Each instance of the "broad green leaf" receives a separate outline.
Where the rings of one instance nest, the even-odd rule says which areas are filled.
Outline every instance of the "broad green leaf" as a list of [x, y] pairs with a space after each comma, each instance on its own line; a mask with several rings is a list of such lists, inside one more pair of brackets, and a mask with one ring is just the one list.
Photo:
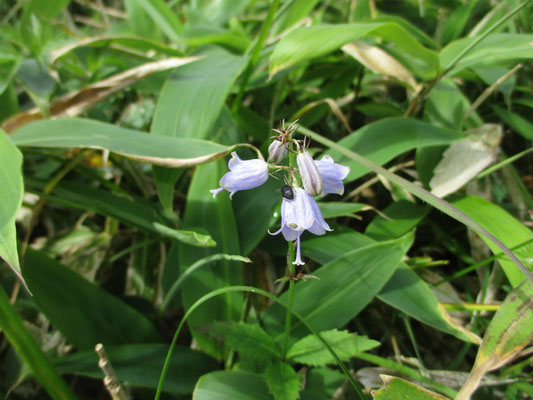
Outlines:
[[210, 24], [219, 25], [225, 24], [230, 18], [240, 14], [250, 1], [251, 0], [197, 0], [191, 4], [202, 17], [207, 19]]
[[273, 396], [275, 400], [295, 400], [299, 398], [299, 393], [301, 385], [298, 375], [290, 365], [283, 362], [279, 362], [268, 366], [265, 371], [265, 380], [270, 392]]
[[456, 400], [467, 400], [476, 389], [484, 375], [488, 372], [502, 366], [520, 352], [533, 338], [533, 304], [531, 300], [533, 296], [533, 283], [525, 278], [522, 283], [516, 287], [509, 293], [492, 319], [488, 327], [477, 355], [474, 367], [468, 379], [460, 390]]
[[[423, 122], [408, 118], [388, 118], [369, 124], [338, 141], [338, 145], [351, 149], [366, 158], [378, 164], [384, 164], [399, 155], [409, 150], [442, 144], [447, 144], [463, 137], [459, 132], [447, 129], [439, 128]], [[370, 169], [332, 150], [327, 150], [336, 162], [350, 167], [350, 172], [345, 181], [357, 179], [370, 171]]]
[[[392, 276], [377, 296], [382, 301], [416, 319], [434, 328], [455, 336], [462, 340], [479, 343], [481, 338], [457, 324], [443, 308], [439, 305], [439, 301], [427, 284], [404, 263], [400, 263]], [[329, 263], [338, 257], [357, 248], [374, 244], [374, 240], [363, 234], [338, 227], [334, 227], [334, 231], [326, 235], [309, 239], [302, 242], [302, 250], [304, 255], [323, 264]]]
[[281, 194], [280, 189], [283, 185], [282, 181], [274, 179], [269, 179], [266, 183], [257, 188], [236, 193], [232, 200], [233, 207], [238, 228], [239, 239], [241, 246], [241, 253], [246, 256], [252, 251], [267, 234], [267, 231], [279, 217], [281, 199]]
[[355, 216], [355, 212], [364, 211], [369, 209], [372, 207], [365, 204], [359, 203], [331, 202], [318, 202], [321, 211], [325, 219], [346, 216]]
[[353, 230], [342, 225], [337, 225], [329, 224], [334, 230], [325, 235], [321, 236], [308, 235], [306, 239], [304, 235], [301, 247], [303, 255], [312, 259], [322, 264], [325, 264], [352, 251], [375, 243], [373, 239], [359, 232]]
[[332, 398], [334, 394], [342, 385], [346, 378], [339, 370], [337, 370], [321, 367], [313, 368], [308, 371], [306, 378], [305, 386], [301, 394], [301, 400], [320, 400]]
[[222, 338], [225, 345], [238, 352], [251, 358], [263, 360], [269, 360], [282, 357], [271, 335], [269, 335], [258, 325], [241, 322], [236, 323], [230, 322], [215, 322], [209, 329], [209, 334], [216, 338]]
[[[473, 196], [469, 196], [452, 203], [452, 204], [472, 218], [482, 226], [490, 233], [498, 238], [508, 247], [513, 247], [533, 238], [533, 233], [525, 226], [503, 209], [496, 205], [483, 199]], [[498, 260], [511, 284], [514, 288], [525, 278], [521, 271], [517, 269], [513, 262], [506, 257], [503, 257]], [[533, 266], [532, 262], [533, 258], [533, 245], [531, 243], [515, 251], [516, 256], [531, 270]], [[495, 255], [500, 253], [500, 249], [490, 240], [483, 236], [481, 237]]]
[[[319, 333], [335, 351], [342, 361], [347, 361], [351, 358], [362, 352], [378, 347], [380, 343], [374, 340], [369, 339], [365, 336], [356, 335], [347, 331], [340, 331], [335, 329]], [[313, 335], [309, 335], [294, 343], [289, 349], [287, 355], [287, 359], [299, 363], [314, 366], [323, 366], [327, 364], [335, 364], [336, 361], [331, 354], [317, 338]]]
[[113, 193], [78, 183], [64, 182], [58, 185], [50, 195], [44, 195], [38, 191], [43, 190], [45, 183], [34, 179], [26, 179], [30, 191], [35, 191], [46, 199], [55, 203], [82, 210], [90, 210], [102, 215], [108, 216], [126, 224], [153, 233], [174, 239], [178, 241], [196, 246], [212, 246], [216, 244], [210, 236], [194, 230], [179, 230], [169, 226], [170, 222], [164, 217], [161, 211], [145, 200], [137, 197], [132, 197], [119, 196]]
[[[53, 399], [72, 400], [78, 399], [63, 380], [49, 358], [43, 351], [40, 344], [36, 342], [33, 334], [29, 332], [18, 310], [11, 303], [2, 286], [0, 288], [0, 327], [5, 337], [21, 358], [32, 371], [34, 375], [48, 393]], [[4, 365], [10, 365], [5, 361], [7, 357], [4, 358]]]
[[319, 0], [294, 0], [286, 7], [277, 20], [273, 24], [272, 32], [274, 35], [279, 34], [295, 25], [310, 14], [315, 7]]
[[[205, 139], [218, 117], [228, 94], [234, 82], [246, 64], [247, 58], [231, 54], [219, 48], [211, 48], [198, 54], [203, 59], [175, 70], [168, 79], [159, 97], [152, 124], [151, 131], [154, 136], [167, 136], [183, 139]], [[174, 185], [181, 172], [177, 170], [155, 168], [156, 183], [159, 196], [165, 208], [171, 209], [173, 196]]]
[[[118, 346], [106, 346], [105, 351], [118, 378], [121, 382], [129, 386], [154, 389], [158, 386], [159, 375], [169, 348], [169, 344], [155, 343], [143, 343], [139, 344], [129, 344]], [[192, 393], [197, 380], [203, 375], [218, 368], [215, 360], [200, 352], [181, 346], [176, 346], [174, 357], [171, 359], [167, 377], [163, 387], [164, 392], [176, 394], [185, 394]], [[98, 358], [93, 349], [68, 355], [55, 360], [55, 365], [60, 372], [90, 377], [99, 380], [103, 379], [103, 374], [98, 365]]]
[[248, 372], [240, 371], [215, 371], [207, 374], [201, 377], [197, 384], [193, 393], [193, 398], [196, 400], [256, 400], [273, 400], [264, 381], [262, 376]]
[[436, 75], [438, 68], [438, 58], [436, 53], [425, 48], [404, 29], [396, 23], [383, 22], [379, 23], [371, 22], [370, 23], [319, 25], [295, 29], [281, 39], [274, 49], [270, 59], [270, 76], [280, 71], [306, 61], [322, 56], [338, 49], [348, 42], [367, 36], [376, 37], [392, 42], [400, 49], [412, 56], [417, 58], [417, 63], [409, 66], [415, 74], [425, 79], [430, 79]]
[[402, 399], [417, 400], [447, 400], [449, 399], [412, 383], [406, 380], [399, 378], [386, 375], [380, 375], [384, 383], [384, 386], [378, 390], [371, 391], [371, 393], [374, 400], [398, 400]]
[[137, 311], [104, 290], [86, 280], [69, 268], [50, 258], [44, 253], [27, 248], [23, 273], [35, 302], [39, 308], [59, 331], [66, 337], [69, 342], [80, 349], [93, 350], [96, 344], [115, 345], [130, 343], [155, 342], [159, 339], [158, 332], [149, 320]]
[[425, 324], [441, 331], [452, 335], [462, 340], [474, 343], [480, 343], [481, 339], [476, 335], [462, 326], [452, 318], [440, 304], [437, 298], [426, 282], [422, 279], [405, 264], [402, 262], [397, 268], [393, 275], [377, 296], [380, 300]]
[[2, 194], [0, 202], [0, 257], [3, 258], [21, 280], [23, 281], [21, 274], [16, 242], [16, 234], [15, 219], [22, 202], [24, 189], [23, 184], [22, 169], [22, 154], [1, 129], [0, 131], [0, 172], [0, 182], [2, 182]]
[[[326, 330], [341, 327], [359, 313], [379, 292], [392, 275], [395, 269], [412, 242], [412, 236], [408, 235], [397, 240], [374, 244], [346, 253], [316, 270], [312, 274], [319, 278], [297, 283], [294, 289], [294, 309], [302, 315], [318, 331]], [[266, 329], [270, 332], [283, 332], [285, 310], [276, 304], [272, 304], [263, 314]], [[308, 334], [307, 329], [299, 322], [295, 322], [292, 326], [292, 334], [296, 339]], [[284, 292], [279, 298], [283, 301], [287, 301], [288, 292]]]
[[[201, 259], [213, 254], [221, 253], [228, 254], [239, 254], [240, 249], [235, 221], [229, 197], [226, 193], [221, 193], [214, 199], [208, 189], [218, 187], [218, 182], [227, 169], [226, 164], [221, 160], [214, 163], [204, 165], [196, 168], [187, 196], [187, 202], [183, 223], [185, 228], [204, 227], [217, 243], [217, 247], [205, 248], [193, 247], [181, 244], [179, 249], [180, 271], [183, 273]], [[190, 317], [188, 324], [194, 337], [205, 352], [216, 357], [222, 357], [222, 345], [205, 333], [205, 326], [217, 320], [236, 321], [240, 319], [243, 303], [242, 293], [229, 293], [224, 296], [220, 296], [201, 306]], [[186, 309], [193, 305], [198, 299], [207, 293], [219, 288], [242, 283], [241, 264], [226, 260], [222, 260], [197, 270], [188, 279], [187, 284], [182, 287], [181, 291], [183, 303]]]
[[[453, 75], [464, 69], [480, 65], [490, 65], [521, 60], [527, 60], [533, 58], [533, 48], [530, 44], [533, 40], [533, 35], [529, 34], [499, 33], [494, 33], [487, 37], [472, 49], [454, 66], [452, 70], [448, 71], [448, 75]], [[447, 67], [457, 55], [458, 55], [478, 37], [469, 37], [460, 39], [451, 43], [442, 50], [439, 55], [441, 67]]]
[[138, 6], [142, 7], [155, 23], [168, 38], [175, 42], [179, 41], [181, 32], [183, 31], [183, 27], [178, 17], [173, 10], [169, 8], [164, 0], [134, 0]]
[[56, 0], [48, 2], [46, 1], [44, 2], [40, 0], [30, 0], [27, 4], [25, 10], [29, 14], [36, 14], [45, 19], [51, 19], [56, 17], [67, 7], [71, 0]]
[[13, 142], [21, 147], [55, 147], [66, 148], [79, 147], [105, 149], [110, 151], [133, 159], [158, 165], [173, 167], [189, 167], [216, 160], [231, 151], [231, 147], [223, 146], [209, 141], [185, 138], [171, 138], [147, 134], [139, 131], [119, 127], [115, 125], [82, 118], [61, 118], [61, 119], [37, 121], [23, 126], [11, 135]]
[[161, 37], [161, 31], [158, 26], [142, 6], [140, 1], [134, 0], [125, 0], [124, 3], [125, 9], [128, 15], [128, 23], [134, 33], [141, 37], [149, 37], [159, 41]]
[[[455, 82], [450, 79], [445, 78], [440, 80], [436, 86], [431, 91], [426, 102], [424, 109], [424, 117], [433, 126], [452, 129], [459, 131], [463, 125], [463, 117], [470, 108], [471, 104], [469, 100], [463, 93]], [[476, 127], [484, 123], [475, 111], [466, 121], [470, 127]]]
[[509, 111], [500, 107], [494, 106], [492, 108], [499, 118], [501, 118], [505, 124], [509, 126], [512, 130], [521, 135], [528, 140], [531, 141], [533, 140], [533, 124], [523, 117], [515, 113]]
[[407, 200], [402, 200], [393, 203], [383, 210], [383, 214], [390, 218], [388, 219], [378, 214], [365, 229], [365, 234], [375, 240], [388, 240], [397, 238], [407, 233], [417, 226], [420, 221], [424, 218], [428, 211], [427, 207], [420, 206]]

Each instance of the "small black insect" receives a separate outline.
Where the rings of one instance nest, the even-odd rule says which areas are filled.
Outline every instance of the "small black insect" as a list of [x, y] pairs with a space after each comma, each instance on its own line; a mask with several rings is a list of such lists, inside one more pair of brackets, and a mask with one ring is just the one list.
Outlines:
[[285, 198], [289, 200], [293, 200], [294, 198], [294, 193], [293, 188], [289, 185], [284, 185], [281, 189], [282, 196]]

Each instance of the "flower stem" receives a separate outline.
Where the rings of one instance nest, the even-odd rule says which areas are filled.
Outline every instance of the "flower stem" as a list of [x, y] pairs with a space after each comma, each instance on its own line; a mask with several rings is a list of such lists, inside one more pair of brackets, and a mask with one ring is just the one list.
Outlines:
[[294, 286], [295, 282], [292, 278], [295, 273], [295, 265], [291, 263], [294, 261], [295, 257], [294, 243], [295, 242], [291, 241], [287, 243], [289, 247], [288, 252], [289, 281], [288, 296], [288, 306], [286, 315], [284, 336], [283, 353], [283, 357], [285, 358], [288, 348], [288, 344], [290, 335], [291, 327], [291, 318], [292, 314], [289, 310], [291, 309], [293, 304], [294, 290]]
[[[296, 265], [292, 264], [295, 259], [294, 241], [288, 241], [288, 254], [287, 261], [289, 273], [288, 303], [288, 305], [286, 316], [284, 335], [283, 352], [282, 352], [284, 359], [288, 349], [288, 344], [290, 335], [291, 327], [291, 318], [292, 314], [290, 310], [293, 304], [294, 290], [294, 286], [295, 282], [292, 278], [295, 274], [295, 266]], [[289, 153], [289, 171], [292, 172], [295, 164], [295, 157], [293, 151], [294, 144], [291, 140], [289, 143], [289, 149], [291, 150]], [[293, 181], [294, 177], [292, 173], [289, 178], [291, 185], [295, 185]], [[292, 134], [291, 137], [292, 140]]]

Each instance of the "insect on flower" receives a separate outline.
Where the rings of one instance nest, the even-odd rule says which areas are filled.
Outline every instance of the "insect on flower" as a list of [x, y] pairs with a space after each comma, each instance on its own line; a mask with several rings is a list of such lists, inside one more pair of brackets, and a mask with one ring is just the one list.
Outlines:
[[293, 200], [294, 198], [294, 193], [293, 188], [289, 185], [285, 185], [281, 188], [281, 192], [284, 199], [285, 198], [289, 200]]

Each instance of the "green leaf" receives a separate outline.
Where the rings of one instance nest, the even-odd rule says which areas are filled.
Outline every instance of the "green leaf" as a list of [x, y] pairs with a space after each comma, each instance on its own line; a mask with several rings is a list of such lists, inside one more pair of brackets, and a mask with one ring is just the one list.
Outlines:
[[287, 29], [293, 26], [303, 19], [309, 15], [319, 1], [320, 0], [294, 0], [286, 7], [277, 20], [274, 24], [272, 30], [272, 34], [276, 35], [281, 33]]
[[3, 288], [4, 287], [0, 287], [0, 326], [3, 334], [19, 355], [32, 371], [37, 379], [53, 399], [70, 400], [78, 399], [63, 380], [50, 360], [45, 354], [25, 325], [20, 315], [10, 301]]
[[272, 396], [269, 393], [264, 381], [260, 375], [241, 371], [216, 371], [202, 376], [198, 382], [193, 393], [193, 398], [196, 400], [256, 400], [272, 400]]
[[367, 36], [380, 38], [393, 43], [401, 50], [416, 58], [416, 64], [410, 65], [412, 71], [424, 79], [430, 79], [436, 75], [438, 68], [438, 58], [436, 53], [423, 47], [414, 37], [398, 24], [388, 22], [376, 23], [369, 23], [324, 25], [318, 25], [295, 29], [281, 39], [274, 49], [270, 59], [270, 75], [303, 62], [317, 58], [336, 50], [348, 42]]
[[174, 167], [190, 167], [215, 160], [227, 154], [232, 148], [207, 141], [194, 139], [172, 138], [146, 134], [139, 131], [119, 127], [115, 125], [82, 118], [62, 118], [60, 119], [37, 121], [23, 126], [11, 135], [13, 142], [19, 146], [73, 148], [80, 147], [106, 149], [110, 151], [133, 159], [158, 165]]
[[[220, 193], [215, 200], [208, 189], [217, 188], [219, 179], [227, 170], [226, 164], [221, 161], [197, 167], [188, 191], [186, 209], [183, 222], [185, 228], [203, 227], [207, 229], [209, 234], [217, 243], [217, 247], [205, 248], [193, 247], [181, 244], [179, 248], [179, 262], [181, 274], [192, 267], [197, 261], [210, 255], [219, 253], [230, 254], [239, 254], [240, 249], [235, 221], [229, 196]], [[205, 331], [204, 326], [218, 320], [228, 320], [236, 321], [240, 319], [243, 303], [243, 296], [238, 293], [230, 293], [224, 296], [218, 297], [203, 305], [192, 315], [188, 322], [189, 327], [194, 337], [205, 352], [216, 357], [221, 357], [223, 349], [219, 342], [212, 339]], [[237, 285], [242, 283], [241, 264], [226, 260], [221, 260], [197, 270], [189, 277], [186, 285], [182, 286], [181, 292], [183, 304], [187, 310], [201, 297], [212, 290], [231, 285]]]
[[269, 335], [258, 325], [241, 322], [236, 323], [228, 322], [215, 322], [208, 333], [215, 337], [222, 337], [224, 344], [233, 350], [251, 358], [263, 360], [269, 360], [282, 357], [271, 335]]
[[0, 182], [2, 182], [2, 194], [0, 204], [0, 255], [6, 262], [20, 279], [24, 282], [21, 274], [16, 242], [16, 234], [15, 219], [22, 202], [23, 194], [24, 190], [23, 186], [22, 167], [22, 155], [4, 131], [0, 130], [0, 158], [2, 161], [0, 164]]
[[167, 237], [195, 246], [215, 246], [216, 244], [210, 236], [193, 230], [179, 230], [168, 226], [169, 223], [158, 209], [144, 199], [132, 196], [128, 197], [117, 195], [101, 189], [93, 188], [83, 184], [64, 182], [55, 187], [52, 194], [44, 195], [36, 190], [44, 190], [45, 182], [33, 179], [26, 179], [30, 191], [35, 191], [41, 196], [49, 201], [76, 209], [90, 210], [96, 213], [114, 218], [128, 225], [153, 233]]
[[281, 201], [281, 195], [280, 188], [284, 185], [276, 179], [268, 179], [266, 183], [255, 189], [238, 192], [233, 198], [232, 203], [238, 229], [239, 239], [241, 246], [241, 254], [248, 255], [254, 249], [267, 234], [267, 231], [279, 217], [279, 205]]
[[322, 264], [325, 264], [352, 251], [376, 243], [373, 239], [359, 232], [353, 230], [342, 225], [336, 225], [330, 224], [334, 231], [322, 236], [313, 236], [302, 241], [301, 246], [303, 255], [312, 259]]
[[[453, 335], [462, 340], [479, 343], [479, 337], [456, 323], [444, 309], [439, 305], [439, 301], [427, 284], [406, 265], [401, 261], [392, 276], [377, 296], [380, 300], [420, 321], [434, 328]], [[303, 254], [318, 262], [325, 264], [330, 262], [338, 257], [355, 249], [373, 244], [374, 240], [365, 235], [339, 227], [334, 227], [334, 231], [323, 236], [313, 238], [302, 242], [302, 248]]]
[[514, 131], [530, 141], [533, 141], [533, 124], [523, 117], [515, 113], [509, 111], [500, 107], [494, 106], [492, 108], [499, 118]]
[[449, 399], [403, 379], [386, 375], [380, 375], [380, 376], [384, 382], [384, 386], [380, 389], [371, 392], [374, 400], [398, 400], [402, 399], [417, 400], [447, 400]]
[[[374, 298], [389, 279], [412, 242], [412, 237], [409, 235], [400, 239], [366, 246], [346, 253], [316, 270], [312, 274], [320, 279], [296, 283], [294, 290], [294, 309], [302, 315], [317, 330], [321, 331], [341, 327], [355, 316]], [[273, 303], [263, 314], [265, 326], [268, 332], [282, 332], [286, 310]], [[292, 335], [297, 338], [304, 336], [308, 333], [306, 328], [299, 322], [295, 322], [292, 326]], [[280, 296], [281, 301], [287, 301], [288, 292]]]
[[177, 15], [167, 5], [163, 0], [133, 0], [138, 6], [143, 8], [147, 14], [151, 17], [156, 26], [160, 28], [168, 38], [175, 42], [180, 41], [180, 35], [183, 30], [183, 27]]
[[29, 14], [36, 14], [45, 19], [51, 19], [56, 17], [67, 7], [71, 0], [56, 0], [48, 2], [44, 2], [40, 0], [31, 0], [27, 3], [25, 11]]
[[525, 278], [522, 283], [515, 288], [509, 293], [492, 319], [488, 327], [477, 355], [474, 367], [468, 379], [460, 390], [456, 400], [463, 400], [470, 399], [471, 394], [475, 391], [483, 376], [488, 372], [502, 366], [520, 352], [533, 338], [533, 296], [533, 283]]
[[301, 400], [316, 400], [331, 399], [336, 391], [341, 387], [346, 378], [340, 371], [327, 368], [320, 367], [318, 368], [313, 368], [308, 371], [306, 378], [305, 386], [301, 394]]
[[372, 207], [365, 204], [359, 203], [331, 202], [318, 202], [319, 207], [325, 219], [346, 216], [355, 216], [355, 213], [366, 210]]
[[[533, 238], [533, 233], [526, 227], [503, 209], [498, 206], [483, 199], [473, 196], [468, 196], [453, 203], [452, 204], [472, 218], [482, 226], [490, 233], [499, 239], [508, 247], [513, 247]], [[516, 268], [514, 264], [509, 258], [504, 256], [498, 260], [511, 284], [514, 288], [524, 279], [524, 275]], [[516, 256], [531, 270], [533, 267], [533, 242], [515, 251]], [[489, 247], [494, 254], [500, 253], [500, 249], [492, 241], [485, 237], [481, 236], [484, 241]]]
[[269, 365], [265, 372], [265, 380], [269, 389], [275, 400], [295, 400], [299, 398], [299, 393], [301, 385], [298, 375], [290, 365], [286, 363], [280, 362], [278, 363]]
[[[492, 65], [521, 60], [525, 60], [533, 58], [533, 49], [530, 44], [533, 40], [533, 35], [529, 34], [499, 33], [495, 33], [488, 36], [467, 53], [446, 75], [453, 75], [466, 68], [470, 68], [480, 65]], [[446, 67], [465, 49], [478, 37], [469, 37], [460, 39], [451, 43], [442, 50], [439, 55], [441, 67]]]
[[[364, 157], [380, 165], [409, 150], [442, 144], [448, 144], [463, 137], [460, 132], [441, 128], [409, 118], [388, 118], [369, 124], [338, 141], [338, 145], [355, 151]], [[326, 153], [331, 155], [336, 162], [350, 167], [350, 172], [345, 181], [354, 180], [368, 173], [370, 169], [348, 158], [333, 150], [330, 150]]]
[[[342, 361], [347, 361], [351, 358], [362, 352], [378, 347], [380, 343], [374, 340], [369, 339], [365, 336], [361, 336], [345, 331], [341, 331], [335, 329], [321, 332], [320, 334], [334, 350]], [[313, 335], [308, 335], [292, 345], [288, 351], [287, 358], [295, 362], [315, 366], [323, 366], [329, 364], [335, 364], [336, 361], [331, 354], [317, 338]]]
[[401, 200], [388, 206], [383, 212], [389, 219], [378, 214], [367, 227], [365, 231], [366, 235], [376, 240], [388, 240], [397, 238], [405, 234], [415, 228], [428, 212], [428, 208], [420, 206], [407, 200]]
[[66, 337], [68, 341], [80, 349], [93, 350], [96, 344], [113, 345], [129, 343], [156, 342], [159, 338], [157, 331], [150, 321], [137, 311], [102, 289], [86, 280], [70, 269], [40, 252], [28, 248], [25, 258], [24, 275], [35, 302], [39, 308], [59, 331]]
[[406, 265], [402, 262], [397, 268], [393, 275], [381, 291], [378, 296], [380, 300], [425, 324], [441, 331], [452, 335], [462, 340], [474, 343], [480, 343], [481, 339], [476, 335], [463, 327], [452, 318], [440, 304], [437, 298], [426, 282], [422, 279]]
[[[152, 344], [143, 343], [141, 344], [129, 344], [118, 346], [106, 346], [105, 351], [118, 378], [121, 382], [129, 386], [154, 389], [158, 386], [159, 375], [169, 348], [169, 344], [156, 343]], [[215, 360], [200, 352], [181, 346], [175, 346], [175, 355], [170, 362], [167, 379], [162, 389], [167, 393], [180, 394], [192, 393], [197, 380], [203, 375], [218, 368]], [[99, 380], [103, 379], [103, 374], [98, 365], [98, 358], [93, 349], [68, 355], [55, 360], [55, 365], [60, 372], [90, 377]]]
[[[234, 55], [219, 48], [210, 48], [197, 55], [204, 57], [198, 61], [175, 70], [168, 79], [160, 95], [155, 112], [151, 131], [154, 136], [167, 136], [184, 139], [188, 138], [205, 139], [218, 117], [228, 94], [234, 82], [246, 64], [247, 58]], [[175, 182], [180, 175], [180, 171], [155, 168], [156, 183], [159, 196], [165, 208], [171, 209]]]

